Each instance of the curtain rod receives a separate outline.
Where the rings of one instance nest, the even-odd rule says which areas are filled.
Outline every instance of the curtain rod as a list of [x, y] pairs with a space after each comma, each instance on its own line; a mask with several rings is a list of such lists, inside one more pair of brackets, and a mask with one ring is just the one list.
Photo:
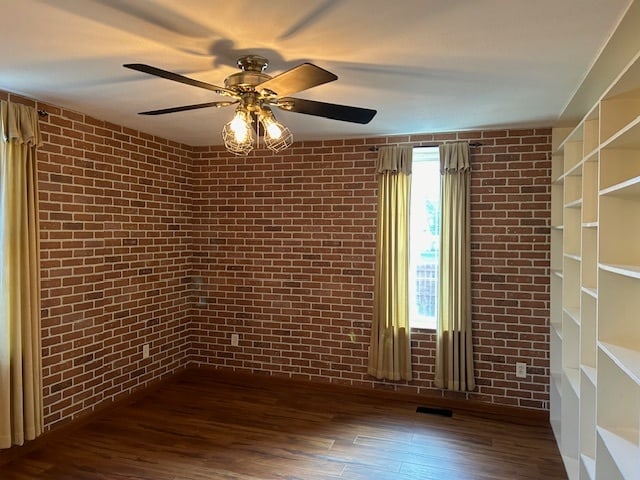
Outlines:
[[[424, 145], [420, 145], [415, 148], [430, 147], [439, 147], [440, 144], [426, 144]], [[483, 144], [481, 143], [470, 143], [469, 146], [472, 147], [476, 147], [483, 146]], [[379, 147], [377, 146], [373, 146], [368, 149], [373, 152], [378, 151]]]

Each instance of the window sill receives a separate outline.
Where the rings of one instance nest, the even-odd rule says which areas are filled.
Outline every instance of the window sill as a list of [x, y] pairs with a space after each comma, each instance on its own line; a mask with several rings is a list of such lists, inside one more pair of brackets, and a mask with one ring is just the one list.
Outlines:
[[410, 327], [410, 329], [413, 333], [413, 331], [431, 333], [436, 333], [436, 328], [434, 327]]

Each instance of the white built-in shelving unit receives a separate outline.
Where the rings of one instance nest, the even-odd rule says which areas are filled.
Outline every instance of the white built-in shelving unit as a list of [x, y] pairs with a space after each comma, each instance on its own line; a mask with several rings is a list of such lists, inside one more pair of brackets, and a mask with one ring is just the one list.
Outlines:
[[550, 419], [570, 480], [640, 480], [640, 54], [626, 67], [591, 110], [575, 128], [554, 128], [554, 151], [552, 163], [551, 259], [551, 348]]

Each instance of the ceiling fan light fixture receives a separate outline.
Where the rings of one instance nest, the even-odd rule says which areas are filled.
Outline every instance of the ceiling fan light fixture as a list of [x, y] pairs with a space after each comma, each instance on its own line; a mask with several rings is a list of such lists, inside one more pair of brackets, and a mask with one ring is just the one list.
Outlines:
[[229, 152], [238, 155], [247, 155], [253, 148], [254, 140], [252, 124], [249, 112], [242, 107], [238, 107], [232, 120], [224, 125], [222, 133], [225, 146]]
[[259, 120], [264, 130], [264, 140], [267, 148], [275, 152], [279, 152], [291, 146], [293, 142], [293, 136], [290, 130], [285, 126], [276, 120], [271, 110], [267, 107], [263, 107], [260, 112], [259, 116]]
[[269, 105], [288, 111], [352, 123], [368, 124], [376, 114], [376, 110], [289, 97], [289, 95], [337, 80], [336, 75], [313, 64], [304, 62], [273, 77], [263, 72], [268, 64], [267, 59], [258, 55], [246, 55], [237, 60], [241, 71], [230, 75], [224, 81], [225, 88], [148, 65], [139, 63], [125, 64], [124, 67], [158, 77], [212, 91], [219, 95], [231, 97], [234, 101], [216, 101], [140, 112], [141, 115], [157, 115], [187, 111], [211, 107], [223, 107], [239, 104], [233, 119], [224, 126], [222, 133], [225, 146], [229, 152], [238, 155], [246, 155], [254, 149], [254, 134], [261, 133], [260, 129], [265, 130], [262, 134], [267, 148], [274, 152], [280, 152], [293, 144], [293, 136], [290, 130], [275, 119]]

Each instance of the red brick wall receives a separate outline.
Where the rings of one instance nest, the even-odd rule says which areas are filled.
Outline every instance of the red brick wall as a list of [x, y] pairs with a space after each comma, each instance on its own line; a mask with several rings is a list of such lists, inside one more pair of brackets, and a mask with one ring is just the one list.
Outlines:
[[[549, 228], [550, 129], [473, 132], [301, 143], [277, 156], [261, 151], [247, 158], [231, 157], [218, 148], [194, 148], [194, 276], [198, 291], [192, 321], [189, 358], [192, 362], [256, 373], [432, 395], [443, 395], [433, 388], [434, 332], [413, 331], [413, 358], [415, 382], [377, 382], [366, 374], [367, 353], [372, 315], [376, 204], [375, 152], [370, 151], [370, 145], [395, 144], [423, 145], [446, 140], [463, 139], [484, 144], [472, 149], [472, 276], [477, 392], [452, 396], [536, 408], [547, 408], [549, 368]], [[525, 380], [515, 378], [515, 361], [527, 362], [530, 374]], [[231, 346], [231, 333], [239, 334], [239, 347]]]
[[[0, 98], [44, 108], [50, 114], [40, 122], [44, 143], [38, 153], [41, 242], [41, 286], [44, 404], [47, 429], [87, 412], [104, 402], [111, 401], [184, 366], [188, 326], [189, 272], [191, 257], [191, 153], [190, 148], [53, 106], [41, 104], [0, 92]], [[150, 358], [142, 359], [142, 344], [150, 344]]]
[[[459, 138], [484, 143], [472, 151], [473, 174], [472, 199], [473, 304], [478, 392], [463, 396], [491, 402], [546, 409], [548, 396], [548, 309], [550, 130], [510, 130], [302, 143], [278, 156], [260, 152], [247, 158], [231, 157], [218, 147], [189, 147], [0, 91], [0, 98], [45, 108], [50, 115], [40, 121], [45, 143], [39, 151], [42, 279], [42, 308], [45, 414], [47, 428], [69, 420], [192, 363], [273, 375], [441, 396], [432, 386], [434, 345], [433, 332], [413, 332], [413, 357], [417, 379], [412, 384], [375, 382], [365, 374], [372, 300], [376, 202], [375, 154], [369, 145], [396, 144], [420, 145]], [[514, 377], [515, 361], [527, 361], [531, 375], [523, 382]], [[142, 360], [142, 344], [150, 344], [151, 358]], [[230, 333], [239, 333], [240, 346], [230, 346]]]

